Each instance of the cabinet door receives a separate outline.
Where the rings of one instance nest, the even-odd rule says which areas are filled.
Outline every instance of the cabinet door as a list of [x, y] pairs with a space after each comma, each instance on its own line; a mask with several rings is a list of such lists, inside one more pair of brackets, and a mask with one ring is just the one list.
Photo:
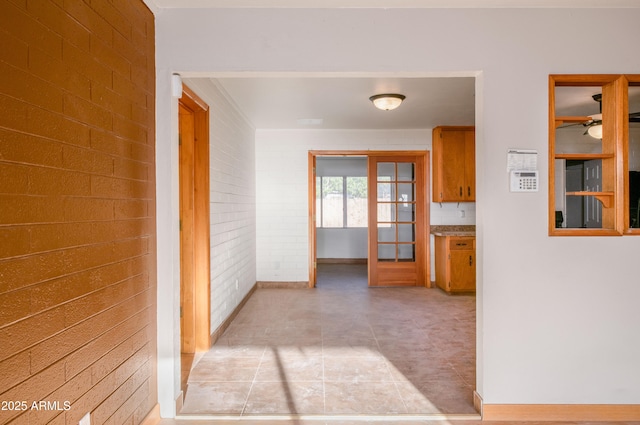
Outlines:
[[475, 202], [475, 132], [474, 128], [469, 130], [465, 131], [465, 182], [463, 188], [464, 196], [464, 200], [468, 202]]
[[463, 187], [465, 186], [465, 131], [442, 131], [442, 146], [441, 144], [443, 162], [442, 167], [442, 176], [441, 199], [445, 201], [464, 201], [464, 195]]
[[433, 202], [470, 202], [475, 201], [475, 131], [473, 127], [436, 127], [433, 132], [432, 142], [434, 155], [433, 174]]
[[475, 261], [475, 238], [471, 237], [454, 237], [450, 239], [449, 246], [450, 287], [448, 291], [455, 292], [471, 292], [475, 291], [475, 272], [476, 268]]
[[471, 250], [455, 250], [450, 252], [450, 292], [470, 292], [475, 291], [475, 253]]

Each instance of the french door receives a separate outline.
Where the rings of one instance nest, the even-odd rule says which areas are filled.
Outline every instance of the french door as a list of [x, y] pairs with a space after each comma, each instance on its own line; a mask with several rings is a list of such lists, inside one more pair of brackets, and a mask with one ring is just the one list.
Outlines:
[[426, 286], [427, 249], [426, 164], [427, 152], [407, 155], [369, 156], [368, 173], [369, 199], [369, 286]]

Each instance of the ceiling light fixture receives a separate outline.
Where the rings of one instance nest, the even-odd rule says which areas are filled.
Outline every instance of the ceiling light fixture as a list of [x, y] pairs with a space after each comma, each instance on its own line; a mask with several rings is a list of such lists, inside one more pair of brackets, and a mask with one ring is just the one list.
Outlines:
[[598, 139], [602, 139], [603, 135], [602, 118], [602, 113], [588, 116], [593, 120], [588, 125], [586, 134], [594, 138]]
[[369, 100], [372, 101], [376, 108], [383, 110], [392, 110], [397, 108], [402, 102], [406, 97], [401, 94], [380, 94], [369, 97]]
[[589, 127], [587, 131], [590, 136], [597, 139], [602, 139], [603, 135], [603, 131], [602, 124], [597, 124]]

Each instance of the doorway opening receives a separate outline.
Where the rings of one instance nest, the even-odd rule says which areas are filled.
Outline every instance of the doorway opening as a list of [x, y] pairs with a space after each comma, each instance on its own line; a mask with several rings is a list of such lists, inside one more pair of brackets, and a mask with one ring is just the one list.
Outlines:
[[188, 87], [183, 86], [183, 94], [179, 101], [179, 180], [180, 234], [180, 346], [181, 352], [182, 390], [185, 391], [188, 375], [196, 353], [210, 349], [210, 220], [209, 197], [209, 106]]
[[[368, 260], [368, 209], [367, 156], [319, 156], [316, 160], [315, 185], [316, 192], [315, 201], [316, 211], [315, 215], [318, 280], [315, 285], [324, 286], [347, 285], [367, 288], [368, 280], [367, 264]], [[349, 275], [349, 279], [343, 278]]]
[[429, 210], [427, 206], [428, 193], [429, 157], [427, 151], [356, 152], [352, 151], [309, 151], [309, 204], [310, 256], [309, 287], [315, 287], [317, 283], [318, 264], [367, 264], [368, 286], [430, 286], [429, 259]]
[[[305, 234], [307, 229], [303, 228], [301, 232], [300, 231], [296, 234], [297, 238], [297, 245], [295, 245], [296, 253], [304, 255], [308, 258], [307, 253], [302, 254], [307, 245], [306, 236]], [[297, 152], [303, 154], [307, 152], [308, 146], [322, 146], [326, 149], [342, 149], [337, 142], [333, 141], [335, 142], [324, 144], [312, 145], [308, 144], [304, 145], [296, 145], [299, 149], [301, 146], [304, 152]], [[210, 75], [210, 77], [214, 78], [218, 77], [223, 79], [227, 77], [233, 77], [229, 80], [243, 79], [240, 77], [243, 77], [242, 73], [222, 74], [218, 75], [214, 74]], [[258, 77], [265, 75], [269, 78], [269, 83], [272, 85], [273, 75], [268, 73], [257, 73]], [[305, 269], [302, 276], [296, 278], [296, 282], [305, 281], [307, 280], [304, 275], [308, 271]], [[421, 288], [410, 289], [405, 293], [409, 294], [414, 291], [425, 292], [428, 291], [422, 291]], [[308, 75], [301, 73], [300, 75], [306, 78], [312, 79], [317, 75]], [[299, 179], [301, 176], [304, 180], [304, 175], [300, 176], [299, 174], [296, 174], [295, 177], [298, 183], [300, 181]], [[262, 217], [266, 216], [267, 218], [269, 217], [265, 211], [259, 211]], [[384, 289], [380, 291], [375, 291], [367, 290], [367, 293], [377, 292], [381, 293], [387, 290]], [[304, 193], [304, 198], [301, 202], [307, 201], [307, 195], [308, 194]], [[237, 99], [233, 95], [233, 91], [229, 91], [231, 97], [235, 100]], [[215, 127], [216, 125], [212, 121], [212, 127], [214, 127], [212, 131], [216, 132]], [[297, 196], [301, 196], [299, 195], [304, 191], [298, 191], [299, 192], [293, 195]], [[412, 74], [408, 80], [413, 80], [415, 76]], [[354, 149], [362, 149], [361, 145], [354, 145], [359, 146]], [[423, 117], [428, 117], [430, 114], [422, 114]], [[369, 73], [361, 76], [364, 77], [370, 76]], [[409, 143], [402, 146], [413, 146]], [[422, 77], [430, 77], [430, 75], [422, 75]], [[303, 264], [303, 261], [299, 261], [299, 256], [298, 258], [299, 264]], [[371, 146], [378, 146], [381, 144], [373, 144]], [[163, 298], [166, 298], [166, 295], [159, 295]], [[289, 249], [290, 249], [290, 245], [284, 245]], [[298, 170], [304, 168], [302, 167], [298, 167]], [[168, 338], [160, 336], [165, 340]], [[312, 265], [315, 261], [310, 261]], [[364, 284], [368, 286], [368, 281]], [[301, 291], [301, 293], [305, 293], [307, 291]], [[298, 204], [299, 206], [300, 199], [298, 199]], [[377, 73], [373, 76], [379, 76]], [[313, 220], [308, 220], [312, 223], [313, 223]], [[259, 154], [258, 157], [263, 159]], [[352, 77], [352, 75], [348, 75], [348, 77]], [[194, 86], [196, 89], [200, 87]], [[300, 154], [296, 157], [300, 158]], [[280, 221], [284, 222], [287, 220], [282, 220]], [[438, 221], [434, 221], [434, 223], [438, 223]], [[366, 270], [365, 272], [365, 280], [366, 278]], [[317, 257], [313, 256], [314, 260]], [[217, 103], [216, 105], [216, 111], [217, 109]], [[212, 149], [216, 149], [213, 146]], [[298, 229], [301, 226], [297, 226]], [[275, 242], [278, 242], [276, 238]], [[306, 246], [300, 246], [304, 244]], [[421, 308], [425, 308], [422, 305]], [[437, 211], [434, 213], [437, 214]], [[401, 290], [404, 291], [404, 288]], [[212, 102], [212, 106], [214, 105]], [[438, 217], [436, 214], [436, 218]], [[301, 172], [304, 173], [304, 171]], [[257, 269], [260, 270], [260, 268]], [[384, 301], [387, 302], [387, 300]], [[313, 115], [308, 115], [311, 116]]]

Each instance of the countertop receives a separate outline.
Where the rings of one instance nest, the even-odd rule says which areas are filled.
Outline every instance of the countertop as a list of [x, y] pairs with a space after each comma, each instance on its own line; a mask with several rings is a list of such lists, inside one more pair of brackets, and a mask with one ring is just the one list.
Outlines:
[[475, 229], [475, 225], [432, 225], [430, 228], [430, 232], [435, 236], [470, 236], [472, 237], [476, 235]]

